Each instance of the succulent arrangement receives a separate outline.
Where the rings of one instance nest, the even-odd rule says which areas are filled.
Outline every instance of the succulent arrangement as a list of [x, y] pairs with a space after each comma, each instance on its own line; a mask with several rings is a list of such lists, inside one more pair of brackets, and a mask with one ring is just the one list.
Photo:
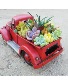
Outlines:
[[[36, 14], [37, 17], [38, 18], [33, 20], [29, 19], [28, 20], [24, 22], [25, 21], [19, 21], [19, 24], [17, 25], [15, 30], [13, 30], [21, 36], [27, 39], [28, 40], [33, 41], [35, 45], [41, 46], [42, 47], [60, 38], [61, 37], [61, 33], [62, 33], [60, 29], [59, 28], [55, 28], [54, 24], [51, 23], [51, 21], [53, 17], [47, 18], [49, 17], [44, 17], [42, 20], [41, 17]], [[40, 28], [43, 28], [41, 31]], [[29, 14], [31, 15], [30, 12]]]

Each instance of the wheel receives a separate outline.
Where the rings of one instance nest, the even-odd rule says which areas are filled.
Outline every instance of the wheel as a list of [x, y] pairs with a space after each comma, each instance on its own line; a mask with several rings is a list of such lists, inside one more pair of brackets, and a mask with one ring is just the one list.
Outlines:
[[23, 52], [22, 50], [21, 55], [24, 59], [27, 64], [31, 66], [32, 66], [31, 60], [28, 54], [24, 51]]

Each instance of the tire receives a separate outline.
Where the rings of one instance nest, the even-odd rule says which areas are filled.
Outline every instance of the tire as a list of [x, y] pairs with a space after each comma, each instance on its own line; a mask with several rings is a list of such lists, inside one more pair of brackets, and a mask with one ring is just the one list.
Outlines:
[[23, 52], [22, 50], [21, 55], [24, 59], [27, 64], [31, 66], [32, 66], [31, 60], [28, 54], [24, 51]]

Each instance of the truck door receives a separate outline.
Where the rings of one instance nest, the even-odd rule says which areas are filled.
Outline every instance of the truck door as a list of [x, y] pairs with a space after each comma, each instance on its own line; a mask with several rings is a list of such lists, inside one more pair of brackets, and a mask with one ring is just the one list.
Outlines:
[[14, 31], [14, 30], [10, 28], [10, 31], [13, 42], [14, 40], [17, 44], [17, 35]]

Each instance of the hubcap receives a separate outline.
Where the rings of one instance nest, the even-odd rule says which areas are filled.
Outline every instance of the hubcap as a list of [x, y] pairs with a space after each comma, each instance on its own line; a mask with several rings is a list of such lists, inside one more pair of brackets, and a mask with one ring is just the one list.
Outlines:
[[29, 58], [28, 54], [25, 53], [24, 57], [27, 62], [30, 62], [30, 56]]

